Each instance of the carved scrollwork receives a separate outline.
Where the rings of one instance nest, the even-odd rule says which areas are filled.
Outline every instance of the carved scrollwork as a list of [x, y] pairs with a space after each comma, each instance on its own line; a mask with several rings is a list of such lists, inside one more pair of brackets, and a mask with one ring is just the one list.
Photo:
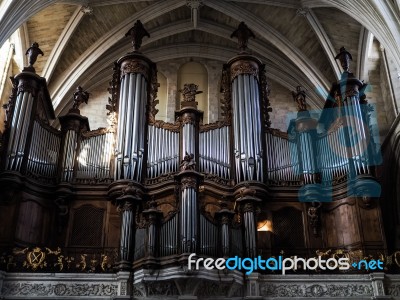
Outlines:
[[19, 82], [18, 87], [17, 94], [27, 92], [25, 93], [29, 93], [34, 97], [38, 96], [37, 95], [37, 89], [36, 82], [32, 80], [21, 79]]
[[6, 117], [4, 122], [5, 124], [5, 128], [8, 128], [10, 124], [9, 123], [11, 119], [11, 114], [12, 114], [16, 99], [18, 92], [18, 84], [14, 77], [10, 76], [9, 78], [10, 78], [12, 85], [11, 94], [10, 94], [8, 103], [3, 105], [3, 107], [5, 110], [5, 115]]
[[127, 74], [132, 73], [139, 73], [143, 75], [146, 79], [147, 81], [149, 73], [149, 68], [147, 64], [142, 61], [138, 60], [128, 59], [130, 60], [125, 60], [121, 65], [121, 75], [122, 77]]
[[159, 100], [157, 100], [157, 97], [158, 89], [160, 85], [157, 80], [157, 68], [155, 64], [152, 67], [151, 78], [149, 100], [148, 107], [149, 105], [149, 111], [148, 120], [150, 124], [155, 122], [155, 117], [159, 110], [155, 108], [159, 102]]
[[120, 212], [121, 213], [125, 211], [132, 211], [134, 210], [134, 206], [132, 202], [130, 201], [124, 201], [120, 203], [117, 206], [117, 212]]
[[288, 139], [288, 134], [285, 132], [280, 131], [279, 129], [267, 128], [266, 129], [266, 133], [268, 133], [274, 136], [276, 136], [284, 139]]
[[148, 224], [147, 220], [146, 219], [143, 214], [138, 211], [140, 210], [136, 210], [135, 220], [136, 228], [139, 229], [147, 228]]
[[373, 296], [373, 290], [372, 285], [367, 283], [331, 284], [280, 284], [264, 283], [260, 288], [260, 292], [262, 296], [275, 297], [293, 297], [295, 298], [302, 297], [306, 298], [311, 297], [315, 298], [316, 297], [320, 298], [325, 297], [340, 297], [363, 296]]
[[241, 206], [242, 213], [248, 213], [246, 212], [254, 213], [256, 210], [256, 208], [253, 202], [247, 202]]
[[320, 202], [316, 203], [314, 202], [311, 204], [313, 205], [308, 208], [307, 212], [309, 219], [309, 223], [313, 230], [313, 232], [314, 236], [318, 236], [318, 229], [320, 225], [320, 215], [319, 210], [322, 204]]
[[195, 178], [191, 177], [186, 177], [181, 180], [181, 187], [182, 191], [184, 189], [192, 188], [197, 190], [197, 180]]
[[190, 124], [191, 125], [196, 126], [196, 120], [192, 115], [188, 114], [184, 114], [184, 115], [177, 118], [176, 123], [180, 124], [180, 126], [182, 126], [186, 124]]
[[97, 128], [99, 129], [84, 132], [82, 133], [82, 137], [85, 138], [89, 138], [105, 134], [109, 131], [105, 128]]
[[263, 114], [264, 123], [267, 128], [270, 128], [271, 124], [269, 113], [273, 111], [272, 110], [270, 103], [269, 97], [270, 91], [267, 79], [265, 65], [264, 63], [260, 68], [260, 86], [261, 96], [260, 94], [262, 104]]
[[221, 128], [227, 126], [231, 125], [230, 124], [228, 121], [224, 120], [225, 121], [217, 121], [213, 123], [210, 123], [203, 125], [200, 126], [200, 132], [206, 132], [212, 130]]
[[55, 284], [49, 283], [17, 283], [11, 282], [3, 284], [3, 295], [12, 296], [17, 296], [25, 298], [28, 295], [34, 297], [47, 297], [72, 296], [76, 297], [91, 296], [99, 297], [100, 296], [105, 297], [116, 296], [118, 292], [118, 284], [102, 283], [72, 283], [68, 282]]
[[256, 190], [253, 189], [248, 186], [244, 186], [246, 187], [241, 188], [239, 192], [239, 197], [238, 197], [239, 199], [247, 196], [253, 196], [253, 198], [256, 194], [257, 193]]
[[231, 180], [222, 178], [214, 174], [209, 173], [205, 173], [207, 174], [204, 174], [204, 179], [210, 181], [214, 182], [218, 184], [229, 186], [231, 185]]
[[230, 71], [230, 78], [232, 82], [238, 75], [245, 74], [251, 75], [258, 79], [259, 79], [259, 70], [258, 66], [255, 62], [251, 61], [244, 60], [240, 60], [232, 64]]
[[180, 125], [175, 123], [173, 124], [174, 123], [165, 122], [161, 120], [155, 120], [155, 121], [151, 123], [149, 123], [155, 127], [160, 128], [161, 128], [174, 132], [179, 132], [180, 130]]
[[222, 73], [221, 84], [221, 91], [222, 95], [221, 102], [222, 115], [226, 123], [230, 125], [232, 117], [231, 96], [231, 82], [230, 77], [229, 66], [228, 65], [224, 65]]

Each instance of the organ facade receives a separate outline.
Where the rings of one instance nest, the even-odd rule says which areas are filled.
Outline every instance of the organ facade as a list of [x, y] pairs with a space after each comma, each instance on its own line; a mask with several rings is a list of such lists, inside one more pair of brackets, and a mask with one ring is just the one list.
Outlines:
[[[366, 84], [354, 76], [349, 69], [349, 53], [342, 48], [337, 57], [344, 67], [340, 80], [332, 85], [324, 109], [319, 112], [308, 110], [306, 93], [300, 85], [292, 94], [299, 110], [289, 119], [287, 132], [272, 128], [270, 118], [273, 111], [269, 101], [268, 68], [258, 58], [246, 52], [248, 39], [255, 35], [243, 22], [232, 35], [238, 37], [240, 53], [221, 66], [221, 118], [215, 123], [203, 123], [203, 112], [199, 110], [196, 96], [201, 92], [196, 84], [188, 81], [181, 91], [180, 109], [175, 112], [175, 123], [157, 120], [157, 64], [140, 52], [141, 41], [148, 33], [138, 21], [129, 32], [134, 50], [115, 61], [109, 88], [108, 127], [90, 131], [90, 122], [78, 109], [90, 100], [90, 94], [78, 87], [73, 95], [74, 103], [68, 113], [59, 117], [60, 129], [49, 125], [55, 116], [45, 79], [36, 74], [32, 63], [12, 79], [13, 88], [7, 108], [6, 130], [1, 143], [1, 192], [0, 229], [2, 293], [6, 299], [21, 297], [25, 284], [31, 297], [77, 297], [99, 299], [144, 299], [149, 296], [167, 299], [199, 299], [297, 297], [345, 297], [389, 299], [382, 286], [400, 279], [392, 274], [398, 271], [396, 248], [388, 242], [391, 232], [384, 224], [381, 203], [380, 167], [383, 163], [379, 142], [370, 127], [373, 111], [365, 99]], [[188, 269], [188, 258], [194, 252], [197, 258], [259, 257], [298, 257], [348, 258], [351, 263], [381, 258], [386, 270], [316, 271], [298, 270], [285, 276], [266, 270], [256, 270], [247, 276], [243, 270], [208, 270], [201, 264], [198, 270]]]

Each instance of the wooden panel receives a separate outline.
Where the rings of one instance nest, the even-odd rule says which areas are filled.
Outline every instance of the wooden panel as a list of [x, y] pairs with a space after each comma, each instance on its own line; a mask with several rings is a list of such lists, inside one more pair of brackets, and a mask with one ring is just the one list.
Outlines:
[[[357, 216], [358, 213], [354, 202], [350, 203], [332, 203], [332, 209], [322, 214], [322, 218], [326, 240], [326, 244], [327, 248], [339, 247], [343, 247], [358, 243], [361, 241], [360, 237], [360, 233]], [[345, 202], [349, 200], [345, 199], [339, 202]]]
[[383, 238], [382, 235], [382, 229], [380, 223], [380, 218], [378, 208], [374, 208], [372, 209], [360, 209], [360, 213], [362, 225], [363, 238], [364, 242], [381, 242]]
[[106, 247], [117, 247], [119, 246], [120, 234], [120, 222], [121, 224], [120, 216], [117, 214], [111, 214], [109, 218], [108, 225], [108, 230], [106, 240]]
[[338, 243], [337, 232], [337, 228], [336, 224], [335, 213], [334, 211], [330, 211], [321, 215], [322, 220], [323, 224], [323, 229], [325, 233], [326, 239], [326, 246], [327, 248], [336, 247]]
[[0, 242], [7, 242], [11, 240], [14, 236], [14, 234], [13, 230], [12, 230], [15, 217], [15, 211], [16, 211], [15, 207], [15, 203], [5, 206], [0, 206], [0, 221], [1, 219], [0, 226]]
[[16, 230], [16, 239], [24, 242], [33, 244], [37, 244], [41, 243], [42, 238], [43, 226], [43, 218], [44, 216], [43, 207], [36, 202], [28, 200], [20, 204], [18, 222]]

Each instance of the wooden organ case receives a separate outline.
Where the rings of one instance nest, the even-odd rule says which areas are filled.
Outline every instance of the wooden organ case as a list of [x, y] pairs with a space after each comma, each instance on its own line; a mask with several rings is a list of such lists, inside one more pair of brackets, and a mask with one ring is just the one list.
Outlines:
[[[221, 84], [221, 106], [223, 118], [216, 123], [202, 124], [202, 112], [198, 110], [195, 96], [200, 92], [195, 84], [187, 83], [181, 91], [183, 99], [173, 124], [157, 120], [157, 65], [139, 51], [143, 30], [138, 22], [132, 30], [134, 51], [120, 58], [114, 65], [108, 108], [109, 127], [90, 131], [88, 119], [80, 114], [79, 105], [89, 96], [79, 87], [74, 94], [75, 103], [67, 115], [59, 117], [61, 130], [51, 127], [49, 121], [54, 115], [45, 80], [28, 67], [13, 79], [14, 87], [7, 110], [7, 130], [2, 140], [1, 175], [0, 244], [3, 248], [22, 247], [60, 247], [69, 257], [86, 251], [89, 255], [106, 251], [113, 257], [111, 269], [134, 272], [133, 280], [137, 283], [148, 275], [144, 270], [180, 270], [165, 277], [169, 280], [187, 274], [183, 267], [189, 254], [196, 253], [198, 257], [267, 256], [279, 254], [313, 256], [317, 250], [332, 249], [360, 250], [367, 255], [385, 247], [385, 239], [376, 191], [380, 186], [374, 178], [375, 150], [371, 143], [354, 141], [351, 145], [340, 143], [354, 138], [348, 128], [352, 126], [358, 130], [358, 136], [365, 137], [368, 130], [367, 111], [363, 108], [365, 86], [345, 68], [341, 80], [333, 85], [324, 110], [318, 121], [307, 109], [304, 92], [300, 87], [292, 94], [300, 109], [290, 125], [287, 133], [270, 127], [267, 70], [260, 60], [246, 52], [248, 28], [243, 26], [238, 36], [241, 53], [223, 65]], [[231, 279], [242, 285], [241, 276], [232, 275]], [[208, 280], [219, 277], [209, 271]]]

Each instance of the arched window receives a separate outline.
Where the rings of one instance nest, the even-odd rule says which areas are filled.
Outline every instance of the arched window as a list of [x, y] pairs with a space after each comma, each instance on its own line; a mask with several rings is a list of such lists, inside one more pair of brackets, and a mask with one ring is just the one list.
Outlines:
[[[198, 109], [204, 112], [203, 122], [204, 124], [208, 123], [208, 73], [205, 67], [201, 64], [197, 62], [188, 62], [181, 66], [178, 72], [178, 90], [183, 88], [184, 84], [189, 83], [193, 83], [198, 85], [198, 90], [204, 92], [195, 96], [198, 103]], [[177, 93], [177, 109], [180, 109], [181, 95], [180, 93]]]

